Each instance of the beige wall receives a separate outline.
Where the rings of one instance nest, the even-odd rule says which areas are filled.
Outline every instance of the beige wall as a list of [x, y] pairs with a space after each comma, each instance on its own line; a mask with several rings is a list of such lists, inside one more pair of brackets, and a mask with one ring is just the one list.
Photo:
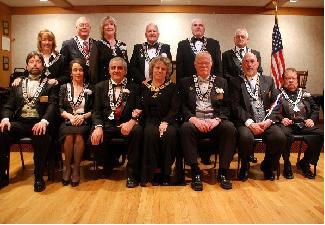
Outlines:
[[[262, 65], [266, 75], [270, 74], [271, 39], [274, 22], [274, 16], [266, 15], [256, 15], [200, 14], [177, 13], [109, 13], [118, 20], [118, 38], [125, 42], [128, 46], [128, 54], [130, 58], [133, 50], [133, 45], [145, 41], [144, 34], [145, 25], [150, 22], [158, 24], [160, 31], [160, 41], [170, 44], [173, 57], [175, 60], [178, 41], [191, 36], [190, 26], [191, 20], [195, 17], [201, 17], [205, 20], [206, 26], [206, 35], [219, 40], [222, 52], [233, 47], [233, 37], [235, 29], [239, 27], [245, 27], [249, 30], [250, 41], [249, 46], [260, 51], [262, 58]], [[309, 70], [309, 76], [307, 84], [307, 88], [313, 93], [322, 93], [324, 82], [324, 35], [324, 28], [323, 16], [291, 16], [279, 16], [279, 24], [283, 41], [285, 60], [287, 66], [294, 67], [298, 70]], [[74, 35], [74, 26], [75, 20], [81, 15], [73, 14], [52, 14], [48, 15], [12, 15], [12, 36], [15, 40], [12, 45], [13, 49], [13, 67], [24, 67], [26, 54], [30, 51], [36, 48], [36, 38], [38, 31], [44, 28], [48, 28], [54, 32], [57, 39], [58, 48], [59, 50], [63, 41], [70, 38]], [[99, 27], [100, 19], [108, 14], [86, 14], [90, 19], [92, 26], [92, 30], [91, 34], [95, 39], [99, 39]]]

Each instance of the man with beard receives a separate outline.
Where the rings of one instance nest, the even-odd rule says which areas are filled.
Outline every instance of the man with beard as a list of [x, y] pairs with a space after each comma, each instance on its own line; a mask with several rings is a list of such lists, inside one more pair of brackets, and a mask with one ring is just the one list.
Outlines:
[[283, 173], [286, 179], [292, 179], [293, 175], [289, 158], [290, 156], [290, 150], [293, 140], [292, 134], [304, 135], [304, 140], [307, 144], [307, 149], [304, 154], [304, 156], [297, 164], [297, 168], [300, 169], [305, 177], [311, 179], [315, 179], [315, 174], [312, 173], [310, 169], [310, 164], [317, 165], [320, 153], [323, 143], [323, 133], [317, 124], [319, 120], [319, 108], [309, 93], [298, 87], [298, 78], [296, 70], [293, 68], [287, 68], [283, 76], [283, 87], [281, 90], [281, 94], [271, 115], [272, 120], [278, 123], [288, 139], [287, 146], [282, 154], [284, 161], [284, 169]]
[[69, 64], [71, 60], [78, 58], [85, 60], [87, 68], [87, 71], [85, 71], [85, 77], [86, 81], [92, 84], [95, 84], [97, 73], [97, 56], [98, 52], [96, 47], [95, 40], [89, 36], [91, 29], [90, 23], [88, 18], [84, 17], [79, 17], [76, 22], [75, 27], [77, 35], [71, 39], [67, 40], [62, 43], [62, 47], [60, 52], [64, 59], [64, 72], [68, 78], [70, 75]]
[[44, 59], [41, 53], [33, 52], [28, 54], [26, 61], [26, 68], [29, 73], [28, 77], [21, 80], [18, 86], [12, 87], [8, 101], [3, 107], [1, 114], [0, 133], [0, 188], [9, 184], [10, 145], [21, 138], [29, 135], [32, 139], [32, 144], [34, 151], [34, 163], [35, 167], [34, 172], [35, 177], [34, 188], [34, 192], [42, 192], [45, 188], [45, 183], [43, 179], [43, 173], [46, 161], [46, 156], [51, 139], [48, 133], [56, 113], [57, 103], [57, 92], [54, 87], [47, 82], [47, 78], [43, 75]]
[[141, 44], [134, 45], [133, 53], [130, 61], [129, 70], [130, 78], [136, 83], [140, 85], [141, 83], [146, 82], [150, 80], [149, 75], [149, 64], [151, 60], [155, 57], [159, 56], [168, 57], [172, 62], [172, 56], [170, 52], [170, 45], [159, 42], [158, 43], [158, 39], [160, 34], [157, 25], [153, 23], [149, 23], [146, 27], [145, 34], [147, 41]]
[[127, 178], [126, 186], [130, 189], [139, 185], [140, 175], [140, 159], [142, 135], [142, 129], [138, 122], [138, 118], [139, 112], [132, 114], [139, 104], [139, 90], [138, 85], [132, 83], [125, 76], [127, 73], [127, 63], [122, 57], [114, 57], [109, 63], [109, 69], [110, 79], [99, 83], [95, 87], [95, 96], [93, 109], [92, 113], [93, 129], [91, 136], [91, 142], [94, 152], [99, 151], [104, 154], [104, 167], [114, 167], [111, 164], [114, 160], [111, 148], [108, 147], [109, 140], [113, 138], [122, 138], [126, 140], [128, 149]]

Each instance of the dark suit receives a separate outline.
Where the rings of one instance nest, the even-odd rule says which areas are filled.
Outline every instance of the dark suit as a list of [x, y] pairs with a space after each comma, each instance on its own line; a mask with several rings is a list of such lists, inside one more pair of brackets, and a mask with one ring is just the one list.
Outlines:
[[[250, 96], [246, 88], [243, 78], [239, 77], [235, 77], [230, 79], [230, 88], [231, 92], [232, 106], [234, 116], [234, 120], [238, 130], [239, 136], [238, 150], [239, 156], [245, 163], [248, 163], [248, 157], [252, 154], [254, 150], [253, 146], [254, 142], [254, 136], [250, 129], [245, 126], [245, 122], [249, 119], [254, 119], [254, 114], [252, 108], [250, 104]], [[283, 133], [280, 128], [272, 124], [268, 129], [266, 129], [262, 135], [262, 137], [266, 143], [266, 148], [265, 161], [268, 168], [275, 169], [279, 154], [282, 150], [286, 143], [286, 139]], [[259, 80], [260, 84], [260, 90], [261, 98], [263, 102], [265, 111], [269, 109], [271, 105], [276, 99], [278, 92], [275, 88], [274, 82], [272, 77], [262, 75]]]
[[[9, 172], [7, 169], [10, 162], [10, 152], [9, 152], [11, 144], [23, 137], [31, 136], [34, 153], [34, 160], [35, 168], [34, 173], [36, 179], [42, 179], [44, 168], [46, 163], [45, 159], [51, 139], [48, 133], [50, 131], [54, 118], [56, 114], [58, 98], [57, 95], [57, 91], [53, 85], [45, 84], [44, 87], [36, 101], [36, 109], [39, 115], [39, 118], [25, 118], [21, 117], [21, 111], [24, 104], [24, 100], [22, 92], [22, 80], [19, 85], [11, 88], [9, 97], [7, 102], [3, 107], [1, 114], [1, 119], [5, 118], [9, 118], [11, 125], [10, 131], [0, 132], [0, 143], [2, 143], [0, 147], [0, 175], [9, 179]], [[32, 135], [32, 128], [34, 124], [40, 122], [41, 119], [45, 119], [49, 122], [49, 126], [47, 127], [45, 135]]]
[[[145, 76], [145, 57], [143, 52], [143, 48], [142, 44], [135, 44], [134, 47], [133, 52], [131, 57], [128, 71], [128, 75], [135, 83], [140, 84], [146, 79]], [[167, 44], [162, 44], [159, 54], [159, 55], [166, 54], [168, 58], [172, 61], [172, 56], [170, 52], [170, 46]]]
[[[197, 139], [200, 137], [209, 137], [218, 142], [218, 147], [220, 155], [219, 165], [219, 169], [228, 169], [233, 156], [236, 144], [236, 130], [232, 122], [229, 122], [230, 110], [227, 81], [219, 76], [215, 78], [213, 87], [210, 94], [212, 107], [214, 109], [213, 118], [217, 117], [221, 119], [221, 123], [208, 133], [202, 133], [194, 126], [195, 125], [187, 121], [192, 117], [196, 117], [196, 103], [197, 97], [195, 89], [194, 82], [192, 77], [187, 77], [182, 80], [180, 86], [180, 92], [182, 99], [182, 113], [184, 121], [180, 129], [182, 146], [186, 163], [191, 164], [197, 163]], [[224, 92], [222, 100], [214, 89], [216, 88], [222, 88]]]
[[[125, 122], [129, 121], [132, 117], [132, 111], [137, 108], [139, 108], [139, 87], [131, 82], [128, 81], [126, 88], [131, 92], [128, 94], [124, 94], [123, 101], [123, 109], [121, 109], [121, 115], [119, 119], [108, 120], [108, 118], [112, 111], [112, 110], [109, 104], [108, 93], [108, 80], [96, 84], [95, 89], [95, 94], [94, 105], [92, 113], [92, 121], [94, 127], [99, 124], [103, 126], [104, 136], [104, 140], [103, 145], [97, 146], [92, 146], [95, 148], [103, 148], [109, 150], [106, 146], [109, 139], [116, 137], [123, 138], [127, 140], [128, 146], [128, 157], [127, 172], [127, 176], [136, 179], [140, 179], [140, 161], [141, 147], [142, 135], [143, 131], [140, 125], [135, 125], [129, 135], [126, 137], [121, 134], [121, 128], [116, 127]], [[112, 159], [105, 158], [108, 162]], [[106, 158], [109, 153], [105, 152]]]
[[[70, 61], [74, 59], [78, 58], [82, 59], [86, 61], [85, 57], [83, 55], [78, 48], [77, 43], [74, 39], [75, 38], [70, 38], [72, 39], [67, 40], [62, 43], [61, 51], [60, 52], [63, 57], [64, 61], [64, 70], [65, 76], [70, 77], [70, 73], [71, 73], [69, 66]], [[89, 38], [89, 43], [90, 41], [89, 48], [90, 55], [89, 62], [89, 66], [87, 66], [87, 71], [83, 71], [85, 72], [85, 77], [86, 81], [92, 84], [95, 84], [97, 79], [98, 68], [97, 63], [97, 57], [98, 51], [95, 39]]]
[[[159, 94], [155, 96], [155, 92], [151, 91], [148, 87], [143, 84], [142, 87], [142, 118], [144, 125], [144, 133], [143, 170], [143, 180], [147, 182], [147, 176], [150, 177], [154, 173], [159, 173], [169, 177], [171, 171], [171, 167], [174, 161], [177, 142], [177, 130], [176, 122], [178, 117], [180, 106], [180, 97], [177, 89], [175, 83], [170, 83], [170, 84], [158, 92]], [[167, 122], [168, 126], [162, 137], [160, 137], [159, 128], [161, 122]], [[148, 84], [152, 84], [150, 80]]]
[[[294, 124], [288, 126], [284, 126], [281, 122], [283, 118], [293, 119], [291, 114], [289, 110], [289, 103], [282, 95], [272, 113], [270, 117], [272, 120], [278, 124], [286, 135], [288, 139], [287, 147], [283, 153], [284, 161], [289, 161], [290, 153], [291, 146], [293, 142], [292, 134], [299, 134], [304, 135], [304, 140], [307, 144], [307, 149], [304, 155], [304, 160], [309, 163], [316, 165], [319, 159], [320, 152], [322, 148], [323, 142], [323, 133], [317, 124], [310, 128], [303, 126], [301, 128]], [[304, 109], [300, 110], [305, 112], [305, 116], [304, 120], [308, 119], [312, 119], [315, 125], [319, 122], [319, 107], [315, 102], [312, 97], [303, 97], [301, 100], [304, 106]], [[297, 97], [297, 93], [293, 93], [294, 96]], [[304, 90], [303, 93], [307, 93]]]
[[[225, 51], [222, 55], [222, 61], [223, 77], [229, 81], [230, 78], [240, 76], [242, 73], [241, 65], [241, 61], [238, 58], [233, 50], [234, 49], [232, 49]], [[261, 57], [259, 52], [255, 50], [251, 50], [252, 53], [256, 56], [259, 63], [258, 72], [261, 74], [263, 74], [263, 70], [261, 66]]]
[[[122, 41], [119, 45], [120, 47], [115, 49], [115, 51], [116, 55], [113, 55], [113, 50], [110, 48], [100, 40], [98, 42], [97, 40], [98, 58], [98, 76], [97, 76], [95, 81], [94, 82], [95, 84], [101, 81], [106, 80], [110, 77], [110, 76], [108, 72], [108, 66], [111, 59], [115, 57], [119, 57], [123, 58], [128, 64], [128, 57], [126, 47], [127, 47], [125, 43], [123, 42]], [[104, 41], [108, 43], [109, 42], [104, 39]], [[116, 42], [118, 41], [117, 39]]]
[[[189, 41], [186, 39], [179, 42], [178, 45], [176, 59], [176, 82], [179, 83], [179, 82], [182, 78], [191, 76], [197, 73], [196, 72], [194, 65], [195, 54], [192, 50], [190, 46]], [[222, 76], [222, 68], [221, 55], [220, 46], [218, 41], [211, 38], [207, 38], [207, 44], [206, 49], [211, 55], [213, 63], [211, 71], [211, 75], [212, 74], [219, 76]]]

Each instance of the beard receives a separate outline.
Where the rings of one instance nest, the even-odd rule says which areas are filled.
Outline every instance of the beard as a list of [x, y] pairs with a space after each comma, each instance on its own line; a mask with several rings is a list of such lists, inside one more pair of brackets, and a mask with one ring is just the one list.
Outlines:
[[41, 71], [42, 72], [39, 68], [32, 68], [28, 71], [29, 73], [30, 74], [34, 76], [41, 75]]

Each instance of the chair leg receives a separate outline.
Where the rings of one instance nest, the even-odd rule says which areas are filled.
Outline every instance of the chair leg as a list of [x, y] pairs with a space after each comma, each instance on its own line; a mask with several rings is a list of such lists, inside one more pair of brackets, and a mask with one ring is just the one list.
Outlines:
[[299, 150], [297, 160], [297, 164], [300, 160], [300, 159], [302, 151], [302, 147], [303, 141], [300, 141]]
[[237, 158], [238, 156], [237, 170], [237, 179], [239, 179], [239, 173], [241, 161], [240, 162], [239, 153], [238, 155]]
[[317, 165], [314, 165], [314, 174], [316, 178], [316, 169]]
[[278, 161], [277, 164], [277, 180], [279, 180], [280, 174], [280, 161]]
[[25, 170], [24, 159], [22, 149], [22, 144], [19, 144], [20, 158], [21, 156], [22, 169]]

